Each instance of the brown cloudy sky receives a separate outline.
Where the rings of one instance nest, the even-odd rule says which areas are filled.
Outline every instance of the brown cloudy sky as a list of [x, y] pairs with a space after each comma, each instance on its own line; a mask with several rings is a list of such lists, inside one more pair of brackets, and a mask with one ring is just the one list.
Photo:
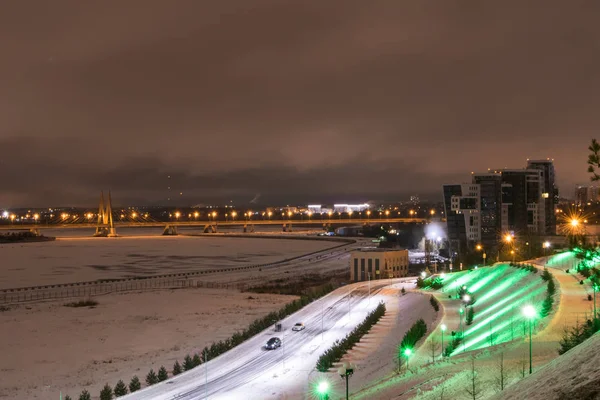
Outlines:
[[574, 183], [586, 182], [586, 148], [591, 137], [600, 137], [600, 3], [595, 1], [367, 1], [201, 0], [49, 1], [7, 0], [0, 13], [0, 208], [21, 205], [94, 205], [99, 190], [111, 188], [118, 203], [164, 203], [191, 204], [230, 200], [247, 202], [260, 192], [262, 202], [316, 202], [403, 198], [413, 193], [441, 197], [440, 184], [468, 179], [469, 172], [495, 167], [521, 167], [527, 158], [555, 158], [562, 193], [571, 194]]

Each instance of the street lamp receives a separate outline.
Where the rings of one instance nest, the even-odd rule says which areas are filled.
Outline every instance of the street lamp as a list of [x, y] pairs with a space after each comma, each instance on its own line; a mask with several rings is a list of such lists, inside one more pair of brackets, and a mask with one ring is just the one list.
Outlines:
[[442, 324], [440, 328], [441, 328], [442, 334], [442, 358], [444, 355], [444, 336], [446, 329], [447, 331], [447, 326], [444, 324]]
[[425, 279], [427, 274], [425, 271], [422, 271], [421, 274], [421, 278]]
[[532, 372], [532, 322], [536, 315], [536, 311], [534, 307], [530, 305], [527, 305], [523, 307], [522, 311], [524, 315], [529, 321], [529, 362], [529, 374], [533, 373]]
[[486, 264], [486, 258], [487, 256], [482, 245], [480, 244], [479, 243], [476, 247], [476, 250], [481, 251], [482, 251], [483, 265], [485, 268]]
[[409, 370], [409, 359], [412, 354], [412, 350], [410, 348], [406, 348], [403, 353], [406, 358], [406, 368], [408, 372]]
[[370, 210], [367, 210], [366, 213], [368, 220], [370, 218], [371, 212]]
[[340, 378], [345, 379], [346, 385], [346, 400], [350, 399], [349, 398], [349, 387], [348, 383], [349, 377], [353, 375], [355, 367], [353, 364], [349, 363], [344, 363], [343, 366], [338, 369], [338, 374], [342, 377]]
[[317, 395], [318, 393], [320, 399], [323, 400], [328, 400], [329, 398], [328, 391], [329, 393], [329, 383], [326, 381], [321, 381], [317, 386]]

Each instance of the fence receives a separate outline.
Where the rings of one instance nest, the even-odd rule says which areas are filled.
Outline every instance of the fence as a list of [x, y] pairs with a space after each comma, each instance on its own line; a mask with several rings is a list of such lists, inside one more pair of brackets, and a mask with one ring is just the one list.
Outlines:
[[205, 282], [187, 278], [179, 279], [150, 278], [146, 279], [132, 279], [101, 283], [80, 283], [57, 285], [40, 288], [28, 288], [13, 290], [0, 291], [0, 304], [9, 304], [73, 298], [85, 298], [113, 293], [137, 291], [145, 291], [161, 289], [192, 288], [191, 287], [224, 289], [237, 290], [245, 290], [247, 286], [245, 283], [229, 283]]

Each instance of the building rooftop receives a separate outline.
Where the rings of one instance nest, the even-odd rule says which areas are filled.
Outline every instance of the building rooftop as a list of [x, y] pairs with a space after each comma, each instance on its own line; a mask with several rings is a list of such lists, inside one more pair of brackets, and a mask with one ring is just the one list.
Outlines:
[[407, 249], [397, 247], [391, 248], [387, 248], [369, 247], [364, 247], [366, 248], [361, 248], [356, 251], [367, 252], [385, 252], [398, 251], [405, 250]]

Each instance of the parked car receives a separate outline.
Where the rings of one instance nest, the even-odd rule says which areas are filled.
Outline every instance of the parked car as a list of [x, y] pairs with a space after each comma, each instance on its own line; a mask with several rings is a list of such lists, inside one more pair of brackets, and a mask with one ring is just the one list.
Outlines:
[[269, 339], [266, 344], [265, 347], [267, 350], [272, 350], [277, 348], [281, 346], [281, 341], [280, 339], [276, 337], [273, 337]]
[[305, 327], [303, 323], [297, 323], [293, 326], [292, 330], [295, 331], [300, 331], [305, 329]]

